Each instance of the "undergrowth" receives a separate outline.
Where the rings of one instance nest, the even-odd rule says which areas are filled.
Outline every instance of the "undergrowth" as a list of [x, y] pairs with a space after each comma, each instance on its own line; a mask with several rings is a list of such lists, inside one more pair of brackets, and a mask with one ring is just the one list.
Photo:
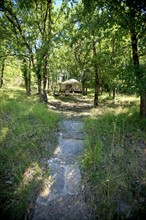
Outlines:
[[85, 120], [86, 139], [85, 142], [86, 148], [82, 160], [82, 165], [84, 173], [84, 181], [86, 192], [87, 202], [90, 208], [93, 218], [94, 219], [105, 220], [128, 219], [142, 219], [146, 214], [146, 172], [145, 168], [146, 160], [146, 120], [139, 118], [137, 111], [129, 111], [119, 114], [107, 112], [93, 119], [89, 118]]
[[47, 160], [52, 154], [57, 142], [57, 124], [60, 119], [60, 115], [50, 112], [43, 104], [38, 102], [36, 97], [27, 97], [23, 90], [15, 90], [1, 90], [0, 99], [0, 169], [0, 213], [1, 219], [23, 219], [30, 214], [36, 195], [43, 186], [45, 178], [48, 178], [48, 170], [44, 166], [44, 160]]

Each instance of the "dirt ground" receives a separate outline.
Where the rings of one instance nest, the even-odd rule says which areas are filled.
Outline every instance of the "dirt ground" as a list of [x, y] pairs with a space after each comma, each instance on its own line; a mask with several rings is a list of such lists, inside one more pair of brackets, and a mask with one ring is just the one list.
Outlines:
[[60, 112], [64, 114], [66, 116], [74, 116], [74, 117], [78, 116], [82, 117], [90, 115], [90, 112], [93, 107], [93, 98], [90, 98], [86, 96], [84, 96], [80, 94], [72, 94], [68, 96], [60, 95], [62, 96], [51, 97], [51, 95], [48, 99], [48, 108], [49, 108], [58, 112]]

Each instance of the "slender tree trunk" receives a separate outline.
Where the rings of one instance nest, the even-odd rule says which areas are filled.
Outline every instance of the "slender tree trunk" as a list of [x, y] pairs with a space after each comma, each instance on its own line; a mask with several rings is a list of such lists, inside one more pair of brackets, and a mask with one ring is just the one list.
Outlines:
[[138, 52], [137, 41], [137, 37], [136, 32], [134, 27], [130, 29], [131, 38], [132, 50], [133, 61], [135, 68], [135, 72], [138, 83], [140, 84], [142, 89], [140, 89], [140, 116], [145, 117], [146, 117], [146, 91], [143, 90], [143, 86], [142, 81], [143, 76], [139, 69], [139, 59]]
[[50, 77], [49, 70], [50, 72], [48, 65], [47, 68], [47, 91], [49, 95], [50, 89]]
[[3, 58], [2, 61], [1, 75], [0, 78], [0, 88], [2, 88], [3, 84], [4, 74], [5, 62], [5, 58]]
[[146, 117], [146, 92], [142, 92], [144, 93], [140, 96], [140, 114], [142, 117]]
[[82, 84], [82, 92], [83, 96], [86, 96], [87, 94], [87, 87], [83, 81]]
[[95, 70], [95, 88], [94, 101], [94, 107], [97, 107], [99, 104], [98, 100], [99, 94], [99, 75], [97, 65], [94, 66]]
[[37, 75], [38, 79], [38, 92], [40, 99], [41, 102], [42, 100], [42, 77], [40, 71]]
[[50, 78], [48, 74], [47, 81], [47, 91], [49, 95], [50, 92]]
[[[112, 43], [112, 65], [115, 69], [115, 58], [114, 60], [115, 56], [115, 38], [113, 38]], [[113, 86], [112, 91], [112, 98], [114, 101], [116, 94], [116, 89], [113, 84], [112, 88]], [[114, 82], [111, 83], [114, 84]]]
[[39, 62], [37, 66], [36, 67], [37, 82], [38, 90], [38, 94], [41, 102], [42, 101], [43, 101], [42, 86], [42, 78], [41, 69], [41, 65], [40, 61], [37, 62]]
[[31, 86], [30, 88], [31, 84], [31, 59], [28, 60], [24, 59], [23, 62], [23, 68], [22, 72], [23, 70], [23, 75], [25, 83], [26, 94], [29, 95], [31, 94]]
[[116, 94], [116, 89], [114, 87], [112, 90], [112, 94], [113, 94], [112, 98], [114, 101]]
[[[99, 72], [98, 67], [96, 61], [94, 61], [94, 65], [95, 79], [95, 85], [94, 100], [94, 107], [96, 107], [100, 104], [98, 102], [99, 92], [100, 87], [99, 78]], [[93, 56], [95, 60], [96, 58], [96, 53], [97, 55], [96, 50], [96, 44], [94, 40], [93, 43]]]
[[44, 57], [44, 63], [43, 76], [43, 92], [44, 100], [47, 104], [48, 99], [47, 96], [47, 66], [48, 62], [47, 57], [48, 56]]
[[111, 89], [109, 89], [109, 97], [111, 97]]
[[28, 72], [28, 79], [27, 90], [27, 94], [30, 95], [31, 93], [31, 58], [29, 59]]
[[[139, 59], [138, 52], [137, 43], [137, 39], [136, 32], [134, 28], [131, 28], [130, 32], [131, 36], [131, 40], [132, 50], [133, 59], [134, 67], [135, 65], [138, 69], [139, 67]], [[138, 74], [137, 77], [140, 78], [142, 77]]]
[[85, 95], [86, 95], [86, 82], [85, 84], [86, 80], [85, 74], [84, 72], [82, 79], [82, 94]]
[[82, 83], [82, 94], [85, 95], [85, 84], [83, 80]]

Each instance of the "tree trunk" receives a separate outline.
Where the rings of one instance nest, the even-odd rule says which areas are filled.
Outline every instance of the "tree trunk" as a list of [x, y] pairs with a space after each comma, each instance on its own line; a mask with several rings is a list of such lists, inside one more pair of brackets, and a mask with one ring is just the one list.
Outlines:
[[[135, 28], [132, 28], [130, 31], [131, 36], [131, 40], [132, 50], [133, 59], [134, 67], [135, 65], [138, 69], [139, 67], [139, 58], [138, 53], [137, 42], [137, 38], [135, 30]], [[138, 76], [139, 78], [139, 75]]]
[[31, 58], [29, 59], [28, 72], [28, 79], [27, 82], [28, 80], [27, 87], [27, 95], [30, 95], [31, 93]]
[[3, 58], [2, 61], [2, 66], [0, 80], [0, 88], [2, 88], [3, 84], [4, 74], [5, 62], [5, 58]]
[[99, 75], [97, 65], [94, 66], [95, 70], [95, 88], [94, 101], [94, 107], [96, 107], [100, 104], [98, 102], [99, 92]]
[[140, 97], [140, 116], [145, 117], [146, 117], [146, 92], [144, 92]]
[[43, 102], [42, 88], [42, 77], [40, 71], [38, 74], [37, 72], [38, 84], [38, 94], [41, 102], [42, 100]]
[[28, 60], [24, 59], [23, 62], [23, 67], [22, 72], [23, 70], [23, 75], [25, 83], [26, 94], [29, 95], [31, 94], [31, 87], [30, 89], [31, 83], [31, 59]]
[[136, 32], [134, 27], [130, 29], [131, 39], [132, 49], [133, 63], [135, 67], [135, 72], [137, 80], [140, 85], [141, 88], [139, 89], [140, 95], [140, 116], [142, 117], [146, 117], [146, 91], [143, 90], [143, 86], [142, 81], [143, 76], [139, 69], [139, 59], [138, 52], [137, 41], [137, 37]]
[[86, 92], [85, 87], [86, 89], [85, 84], [85, 80], [83, 78], [82, 83], [82, 94], [85, 95], [86, 95]]
[[112, 96], [113, 94], [112, 98], [114, 101], [116, 94], [116, 89], [114, 87], [112, 90]]
[[40, 100], [41, 101], [43, 101], [42, 87], [42, 80], [41, 67], [41, 63], [39, 63], [36, 68], [37, 68], [36, 71], [37, 79], [38, 93]]
[[84, 83], [82, 83], [82, 92], [83, 96], [86, 96], [87, 94], [87, 85], [86, 87]]
[[43, 94], [44, 102], [46, 102], [46, 104], [48, 100], [47, 95], [47, 64], [48, 62], [47, 57], [48, 56], [44, 57], [44, 62], [43, 77]]
[[47, 89], [48, 95], [50, 92], [50, 76], [49, 71], [50, 71], [48, 67], [47, 72]]
[[100, 87], [99, 78], [99, 72], [96, 61], [95, 58], [96, 60], [96, 44], [94, 40], [93, 43], [93, 50], [94, 64], [95, 79], [95, 85], [94, 100], [94, 107], [96, 107], [100, 104], [98, 102], [99, 92]]

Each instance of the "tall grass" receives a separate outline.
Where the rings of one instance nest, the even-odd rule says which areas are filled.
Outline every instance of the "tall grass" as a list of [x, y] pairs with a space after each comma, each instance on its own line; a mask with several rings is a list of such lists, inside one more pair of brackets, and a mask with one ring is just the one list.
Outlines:
[[82, 164], [84, 172], [84, 182], [86, 189], [87, 201], [90, 207], [92, 213], [93, 219], [105, 220], [126, 219], [142, 219], [142, 216], [146, 216], [146, 172], [145, 168], [146, 162], [145, 158], [146, 146], [146, 120], [140, 119], [136, 111], [132, 110], [121, 114], [111, 113], [108, 112], [101, 115], [94, 119], [89, 118], [85, 120], [86, 138], [85, 142], [86, 148], [82, 160]]
[[48, 170], [45, 168], [44, 161], [48, 159], [52, 154], [57, 142], [57, 124], [61, 117], [57, 114], [50, 112], [43, 104], [39, 103], [35, 97], [31, 98], [26, 97], [23, 90], [15, 90], [2, 90], [0, 96], [0, 167], [0, 214], [2, 218], [15, 219], [24, 219], [25, 216], [31, 214], [33, 203], [38, 192], [44, 183], [44, 179], [48, 177]]

